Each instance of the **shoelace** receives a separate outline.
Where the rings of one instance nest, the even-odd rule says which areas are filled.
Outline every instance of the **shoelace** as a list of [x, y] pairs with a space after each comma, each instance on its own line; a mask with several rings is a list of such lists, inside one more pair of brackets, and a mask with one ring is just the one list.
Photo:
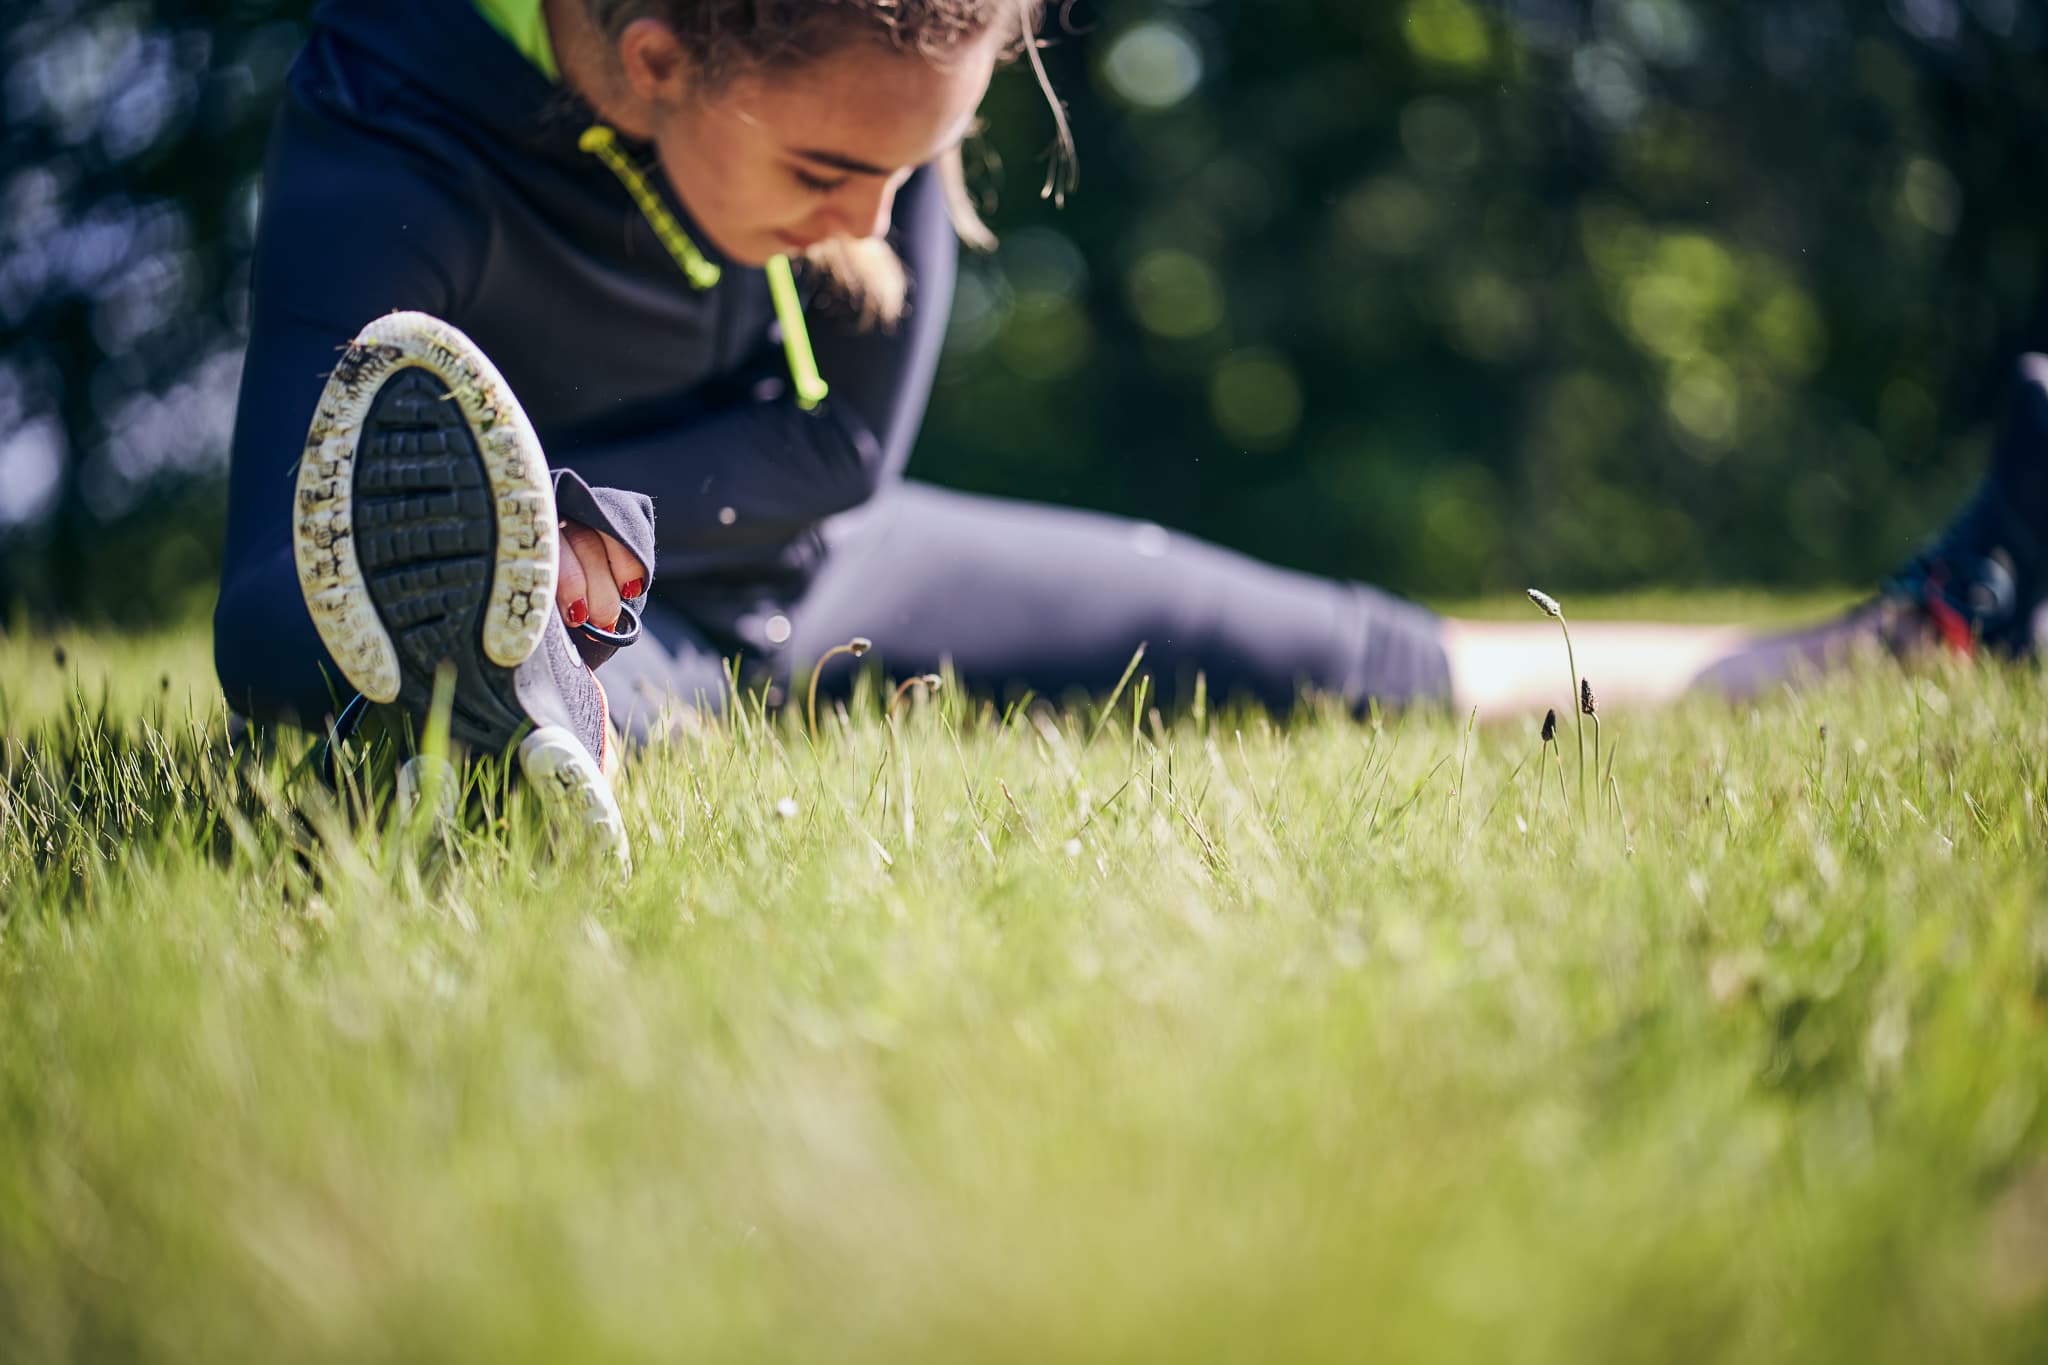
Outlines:
[[[579, 148], [602, 162], [621, 183], [694, 289], [705, 290], [714, 287], [723, 276], [719, 266], [705, 257], [639, 170], [619, 147], [617, 133], [607, 125], [594, 124], [579, 137]], [[787, 257], [779, 254], [768, 261], [765, 270], [798, 405], [806, 411], [814, 409], [830, 392], [817, 367], [791, 265]]]

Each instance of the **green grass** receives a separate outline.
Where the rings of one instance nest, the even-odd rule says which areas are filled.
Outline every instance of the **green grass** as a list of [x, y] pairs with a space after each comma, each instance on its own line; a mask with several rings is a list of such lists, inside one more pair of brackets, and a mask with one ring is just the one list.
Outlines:
[[519, 791], [443, 831], [381, 816], [374, 777], [338, 807], [295, 765], [305, 743], [229, 758], [201, 636], [137, 640], [0, 642], [7, 794], [0, 810], [0, 1360], [324, 1361], [1285, 1359], [1875, 1361], [2042, 1358], [2048, 1330], [2048, 711], [2037, 671], [1875, 668], [1753, 708], [1705, 702], [1605, 718], [1623, 812], [1566, 818], [1553, 774], [1538, 805], [1532, 721], [1466, 729], [1462, 718], [1212, 715], [1156, 729], [1128, 691], [1113, 711], [999, 716], [943, 694], [890, 730], [867, 695], [813, 747], [792, 723], [743, 715], [643, 757], [622, 792], [639, 864], [629, 886], [550, 855]]

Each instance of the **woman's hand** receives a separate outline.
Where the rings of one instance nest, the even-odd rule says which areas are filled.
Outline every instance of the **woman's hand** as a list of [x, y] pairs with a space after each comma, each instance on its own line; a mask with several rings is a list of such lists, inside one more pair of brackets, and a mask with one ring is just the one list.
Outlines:
[[616, 628], [622, 600], [638, 597], [644, 589], [645, 568], [621, 542], [585, 524], [565, 520], [560, 527], [560, 568], [557, 597], [564, 621], [572, 628], [591, 621], [607, 631]]

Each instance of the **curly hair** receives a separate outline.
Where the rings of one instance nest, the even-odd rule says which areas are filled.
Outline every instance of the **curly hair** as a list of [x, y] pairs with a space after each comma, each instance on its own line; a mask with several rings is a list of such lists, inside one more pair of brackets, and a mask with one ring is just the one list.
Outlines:
[[897, 51], [938, 58], [998, 27], [1010, 27], [1018, 44], [1037, 27], [1043, 0], [585, 0], [587, 9], [599, 29], [614, 42], [635, 19], [653, 18], [668, 26], [690, 55], [701, 79], [715, 85], [740, 70], [785, 69], [805, 64], [863, 36], [880, 41]]
[[[582, 0], [592, 20], [612, 45], [635, 20], [655, 19], [669, 28], [689, 55], [698, 81], [711, 90], [742, 74], [790, 72], [852, 44], [866, 40], [935, 61], [995, 30], [1003, 32], [1012, 55], [1027, 58], [1052, 108], [1057, 129], [1055, 154], [1043, 191], [1047, 197], [1061, 197], [1072, 181], [1073, 145], [1064, 112], [1039, 57], [1037, 35], [1045, 0]], [[908, 287], [901, 261], [883, 240], [825, 242], [806, 253], [807, 262], [824, 273], [867, 320], [894, 323], [904, 310]], [[967, 188], [960, 152], [956, 148], [938, 166], [955, 232], [968, 245], [986, 251], [996, 244]]]

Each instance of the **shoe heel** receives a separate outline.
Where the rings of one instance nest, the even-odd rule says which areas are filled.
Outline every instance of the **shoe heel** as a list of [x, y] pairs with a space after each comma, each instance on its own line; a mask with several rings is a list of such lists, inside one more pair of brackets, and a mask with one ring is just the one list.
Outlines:
[[379, 387], [401, 358], [395, 348], [377, 348], [359, 341], [350, 346], [327, 381], [316, 408], [297, 470], [294, 499], [293, 542], [295, 565], [304, 599], [320, 638], [350, 684], [374, 703], [390, 703], [398, 697], [402, 681], [395, 644], [378, 617], [355, 548], [353, 487], [360, 426]]
[[543, 726], [530, 733], [519, 745], [519, 757], [524, 774], [546, 808], [551, 826], [563, 837], [586, 840], [616, 866], [622, 875], [631, 876], [632, 862], [622, 816], [609, 781], [599, 767], [598, 761], [570, 731], [558, 726]]

